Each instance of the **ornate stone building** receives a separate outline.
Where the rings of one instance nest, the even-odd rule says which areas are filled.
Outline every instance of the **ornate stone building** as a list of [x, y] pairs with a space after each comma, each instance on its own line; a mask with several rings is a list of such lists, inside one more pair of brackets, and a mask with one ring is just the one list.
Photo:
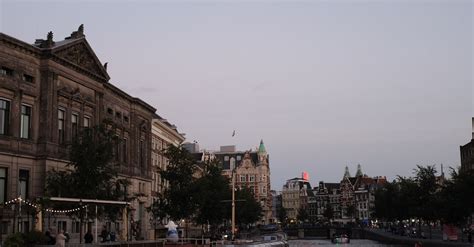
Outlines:
[[[159, 195], [163, 193], [166, 188], [169, 184], [168, 181], [162, 179], [160, 173], [161, 170], [166, 170], [168, 165], [168, 160], [163, 154], [163, 150], [167, 148], [170, 145], [179, 146], [184, 140], [184, 134], [179, 133], [176, 126], [171, 124], [165, 119], [158, 115], [156, 115], [152, 121], [152, 142], [151, 149], [152, 171], [151, 196], [152, 200], [156, 200]], [[159, 229], [164, 229], [163, 225], [168, 222], [150, 221], [156, 233]], [[154, 236], [158, 236], [155, 233]]]
[[357, 172], [355, 177], [351, 177], [347, 165], [343, 177], [340, 183], [325, 183], [321, 181], [318, 187], [314, 188], [315, 196], [314, 200], [316, 211], [315, 218], [318, 220], [324, 219], [324, 211], [330, 206], [333, 212], [333, 221], [345, 223], [357, 219], [366, 224], [368, 223], [372, 216], [375, 205], [375, 191], [387, 182], [386, 177], [382, 176], [370, 177], [362, 173], [361, 165], [358, 165]]
[[288, 219], [295, 221], [297, 218], [299, 209], [308, 210], [308, 205], [309, 207], [308, 201], [309, 197], [313, 195], [312, 189], [311, 185], [308, 180], [301, 178], [296, 177], [292, 179], [288, 179], [283, 187], [282, 194], [282, 205], [286, 210]]
[[215, 157], [220, 161], [223, 166], [223, 174], [231, 178], [233, 168], [235, 168], [235, 183], [236, 188], [248, 188], [254, 192], [254, 197], [262, 205], [262, 217], [261, 224], [267, 224], [273, 222], [272, 211], [272, 203], [270, 181], [270, 177], [269, 156], [266, 151], [263, 141], [262, 139], [257, 151], [236, 152], [231, 146], [229, 150], [221, 149], [221, 152], [216, 152]]
[[162, 180], [159, 171], [165, 170], [168, 164], [168, 160], [164, 157], [163, 152], [169, 145], [173, 145], [177, 146], [181, 144], [185, 139], [183, 134], [179, 133], [176, 126], [171, 124], [165, 119], [158, 115], [156, 115], [152, 122], [152, 166], [152, 186], [151, 190], [152, 198], [156, 198], [158, 194], [162, 194], [167, 185], [167, 181]]
[[[19, 196], [32, 201], [44, 194], [46, 172], [52, 169], [63, 169], [68, 162], [67, 144], [80, 129], [90, 127], [99, 123], [105, 119], [111, 119], [117, 126], [117, 134], [123, 141], [116, 149], [116, 159], [121, 176], [130, 179], [132, 184], [128, 188], [128, 193], [140, 195], [132, 204], [131, 216], [135, 222], [140, 222], [140, 237], [148, 238], [151, 232], [146, 210], [151, 201], [150, 193], [152, 185], [151, 131], [155, 108], [137, 98], [131, 96], [113, 85], [107, 72], [107, 65], [100, 62], [85, 37], [82, 24], [79, 29], [63, 40], [55, 42], [52, 32], [48, 33], [46, 40], [38, 39], [33, 45], [0, 33], [0, 204]], [[24, 214], [22, 226], [13, 225], [12, 211], [5, 206], [0, 213], [3, 233], [11, 232], [13, 228], [27, 230], [33, 227], [30, 219]], [[79, 230], [69, 221], [60, 226], [74, 236]], [[120, 223], [111, 227], [123, 238], [125, 226]]]

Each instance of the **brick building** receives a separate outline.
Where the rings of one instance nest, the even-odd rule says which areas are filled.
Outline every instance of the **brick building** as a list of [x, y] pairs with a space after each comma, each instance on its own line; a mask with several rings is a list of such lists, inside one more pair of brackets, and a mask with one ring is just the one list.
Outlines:
[[196, 159], [198, 163], [200, 163], [212, 160], [217, 160], [222, 167], [222, 174], [227, 177], [231, 178], [233, 170], [234, 172], [236, 188], [249, 188], [254, 194], [254, 198], [262, 205], [262, 216], [260, 224], [266, 224], [274, 222], [276, 220], [272, 213], [272, 200], [270, 178], [269, 156], [262, 139], [259, 146], [256, 151], [237, 151], [235, 145], [225, 146], [221, 146], [219, 151], [210, 151], [194, 152], [196, 150], [196, 144], [193, 145], [188, 143], [185, 146], [193, 155]]

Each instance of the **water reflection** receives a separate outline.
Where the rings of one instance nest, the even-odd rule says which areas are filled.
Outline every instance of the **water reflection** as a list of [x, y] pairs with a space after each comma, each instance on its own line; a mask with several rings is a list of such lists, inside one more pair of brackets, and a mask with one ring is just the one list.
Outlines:
[[389, 245], [370, 240], [357, 239], [357, 240], [353, 239], [355, 240], [351, 240], [349, 244], [334, 244], [329, 240], [292, 240], [288, 241], [290, 247], [301, 247], [322, 246], [326, 246], [324, 245], [331, 246], [347, 246], [354, 247], [352, 246], [377, 247], [395, 247], [395, 246], [399, 247], [402, 245]]

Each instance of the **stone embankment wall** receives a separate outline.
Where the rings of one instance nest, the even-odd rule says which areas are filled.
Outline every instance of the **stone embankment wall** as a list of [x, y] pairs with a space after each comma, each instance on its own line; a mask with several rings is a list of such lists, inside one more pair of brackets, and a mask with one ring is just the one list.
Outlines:
[[373, 231], [363, 229], [361, 235], [363, 238], [372, 240], [387, 244], [399, 245], [410, 246], [414, 246], [416, 242], [421, 242], [423, 247], [449, 247], [451, 246], [470, 247], [474, 246], [472, 243], [462, 242], [449, 242], [440, 240], [428, 239], [416, 239], [404, 237], [396, 235], [384, 234]]

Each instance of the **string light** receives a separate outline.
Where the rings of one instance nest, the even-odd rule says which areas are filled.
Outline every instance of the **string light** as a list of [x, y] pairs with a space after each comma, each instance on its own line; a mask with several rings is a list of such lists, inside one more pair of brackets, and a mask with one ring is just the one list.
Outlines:
[[57, 213], [69, 213], [78, 211], [87, 207], [87, 205], [84, 206], [72, 209], [64, 210], [47, 209], [45, 210], [46, 212]]
[[[35, 208], [36, 209], [40, 209], [41, 207], [41, 205], [37, 204], [21, 198], [22, 197], [18, 197], [3, 203], [5, 206], [11, 204], [21, 203]], [[58, 210], [49, 208], [45, 209], [46, 212], [57, 213], [69, 213], [78, 211], [87, 207], [87, 205], [85, 205], [83, 206], [71, 209], [65, 210]]]

